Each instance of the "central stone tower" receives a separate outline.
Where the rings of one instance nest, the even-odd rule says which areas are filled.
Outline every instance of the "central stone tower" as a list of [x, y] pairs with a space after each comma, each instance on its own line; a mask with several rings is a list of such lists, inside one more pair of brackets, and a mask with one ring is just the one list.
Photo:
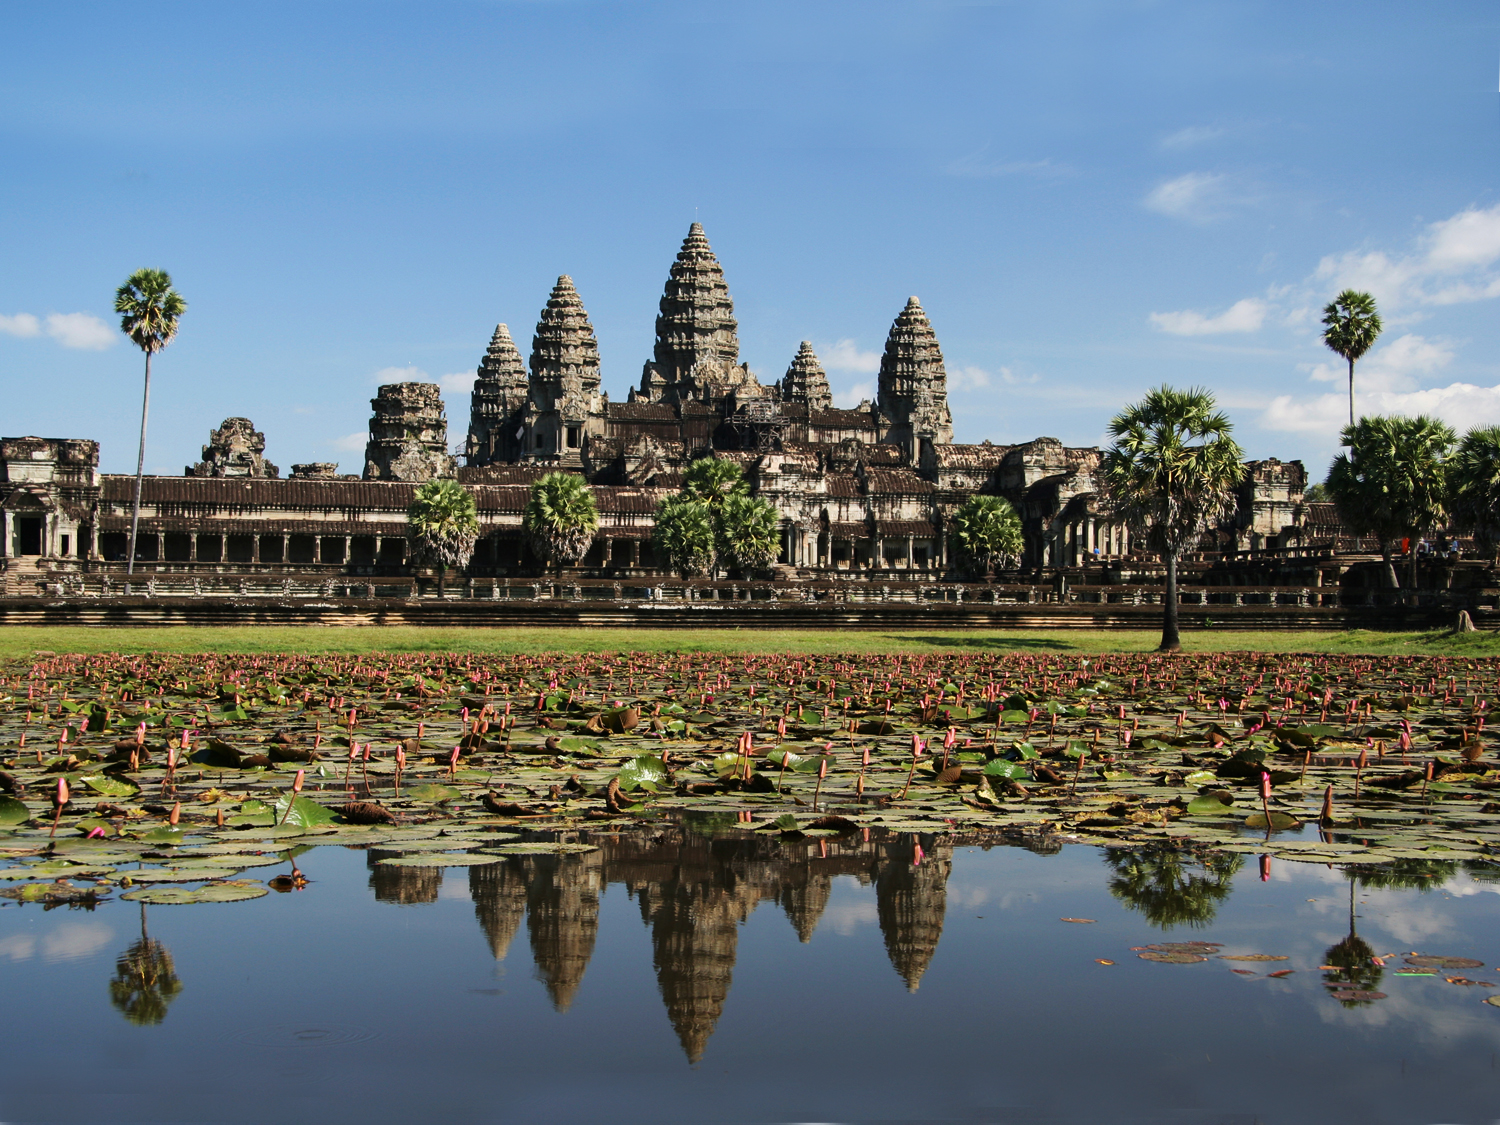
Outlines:
[[552, 460], [571, 465], [580, 464], [586, 437], [603, 433], [605, 400], [600, 391], [600, 355], [595, 334], [586, 311], [569, 275], [559, 277], [541, 314], [533, 340], [525, 432], [526, 458]]
[[917, 297], [912, 296], [891, 327], [879, 369], [877, 406], [880, 418], [880, 440], [900, 445], [910, 459], [919, 461], [926, 447], [953, 442], [952, 420], [947, 398], [944, 360], [933, 329]]
[[688, 402], [719, 403], [735, 392], [760, 387], [747, 366], [739, 363], [737, 324], [729, 291], [720, 265], [709, 244], [701, 224], [694, 222], [671, 268], [659, 307], [653, 360], [645, 365], [639, 389], [631, 391], [631, 401], [677, 404]]

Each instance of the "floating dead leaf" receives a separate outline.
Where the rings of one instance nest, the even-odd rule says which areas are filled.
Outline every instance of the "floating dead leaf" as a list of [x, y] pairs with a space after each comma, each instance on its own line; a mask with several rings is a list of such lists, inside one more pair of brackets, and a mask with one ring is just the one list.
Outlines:
[[1083, 924], [1092, 924], [1096, 922], [1096, 919], [1071, 917], [1063, 917], [1059, 920], [1066, 923]]
[[1405, 961], [1409, 965], [1425, 968], [1442, 969], [1468, 969], [1484, 967], [1484, 962], [1470, 958], [1415, 954], [1405, 957]]
[[1137, 954], [1140, 959], [1160, 963], [1182, 964], [1208, 961], [1206, 957], [1200, 954], [1184, 951], [1156, 951], [1148, 949]]
[[1242, 954], [1238, 955], [1219, 955], [1219, 959], [1246, 962], [1267, 962], [1288, 960], [1289, 956], [1262, 954]]

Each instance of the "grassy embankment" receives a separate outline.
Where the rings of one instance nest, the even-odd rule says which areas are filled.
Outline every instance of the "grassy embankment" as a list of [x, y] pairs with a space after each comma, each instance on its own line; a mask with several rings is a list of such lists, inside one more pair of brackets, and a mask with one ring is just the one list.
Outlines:
[[[745, 653], [865, 653], [962, 651], [1087, 653], [1149, 651], [1159, 643], [1159, 631], [861, 631], [744, 629], [710, 630], [587, 629], [583, 628], [443, 629], [374, 626], [355, 628], [291, 626], [216, 628], [173, 627], [120, 630], [30, 627], [0, 628], [0, 658], [25, 657], [40, 651], [145, 653], [149, 652], [336, 653], [451, 651], [498, 653], [630, 651]], [[1500, 656], [1500, 634], [1485, 632], [1456, 635], [1445, 632], [1270, 632], [1203, 630], [1183, 633], [1187, 652], [1236, 651]]]

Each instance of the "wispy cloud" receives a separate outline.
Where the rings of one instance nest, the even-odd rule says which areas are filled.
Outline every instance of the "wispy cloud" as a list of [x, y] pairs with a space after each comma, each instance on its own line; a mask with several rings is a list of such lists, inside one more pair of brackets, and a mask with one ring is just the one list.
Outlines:
[[328, 444], [335, 449], [344, 452], [362, 451], [366, 446], [369, 434], [360, 431], [330, 440]]
[[431, 382], [430, 378], [426, 371], [413, 365], [401, 367], [389, 366], [378, 370], [372, 377], [372, 382], [379, 384], [389, 384], [403, 382]]
[[1411, 306], [1438, 306], [1478, 301], [1500, 296], [1500, 203], [1488, 209], [1470, 208], [1428, 226], [1409, 253], [1392, 255], [1382, 250], [1351, 251], [1323, 258], [1312, 278], [1326, 289], [1358, 288], [1372, 292], [1382, 304], [1394, 309]]
[[439, 377], [438, 381], [442, 391], [446, 394], [470, 393], [478, 374], [474, 371], [445, 374]]
[[9, 316], [0, 314], [0, 333], [22, 338], [38, 337], [44, 333], [64, 347], [83, 350], [104, 350], [116, 344], [121, 337], [107, 324], [88, 313], [53, 313], [42, 319], [32, 314], [24, 312]]
[[[1455, 354], [1451, 342], [1441, 339], [1429, 339], [1419, 335], [1406, 334], [1374, 350], [1356, 366], [1356, 389], [1360, 391], [1405, 391], [1416, 387], [1421, 377], [1430, 377], [1449, 365]], [[1345, 383], [1348, 376], [1348, 367], [1341, 362], [1317, 364], [1309, 369], [1310, 380], [1321, 382]]]
[[869, 374], [878, 372], [882, 354], [878, 352], [860, 350], [853, 339], [844, 338], [831, 345], [817, 345], [815, 349], [825, 369], [832, 371], [850, 372], [860, 374]]
[[1161, 148], [1172, 150], [1186, 149], [1212, 141], [1224, 135], [1225, 129], [1213, 126], [1200, 125], [1183, 128], [1162, 138], [1159, 143]]
[[987, 388], [991, 386], [991, 374], [979, 366], [964, 366], [947, 370], [947, 382], [949, 390], [959, 392]]
[[[1426, 414], [1440, 418], [1461, 431], [1484, 425], [1500, 424], [1500, 385], [1484, 387], [1462, 382], [1408, 392], [1377, 391], [1359, 392], [1358, 372], [1355, 373], [1359, 412], [1368, 415], [1407, 415]], [[1260, 424], [1270, 430], [1325, 435], [1338, 432], [1348, 419], [1348, 399], [1346, 394], [1333, 393], [1311, 397], [1284, 395], [1272, 399], [1260, 419]]]
[[1148, 209], [1170, 217], [1198, 223], [1209, 221], [1218, 214], [1227, 200], [1226, 193], [1227, 177], [1219, 173], [1191, 172], [1157, 185], [1143, 200], [1143, 205]]
[[1261, 300], [1252, 298], [1240, 300], [1221, 313], [1211, 316], [1190, 310], [1150, 314], [1149, 320], [1159, 330], [1173, 335], [1192, 336], [1255, 332], [1261, 328], [1268, 310], [1267, 304]]
[[848, 385], [842, 389], [834, 389], [832, 395], [835, 406], [844, 409], [852, 409], [858, 406], [863, 400], [871, 400], [875, 397], [876, 389], [874, 381], [865, 381]]
[[944, 169], [945, 173], [952, 176], [974, 178], [995, 178], [1013, 176], [1023, 176], [1041, 179], [1055, 179], [1071, 175], [1074, 171], [1070, 166], [1056, 163], [1049, 158], [1037, 159], [1020, 159], [1000, 157], [991, 154], [989, 143], [978, 149], [949, 163]]

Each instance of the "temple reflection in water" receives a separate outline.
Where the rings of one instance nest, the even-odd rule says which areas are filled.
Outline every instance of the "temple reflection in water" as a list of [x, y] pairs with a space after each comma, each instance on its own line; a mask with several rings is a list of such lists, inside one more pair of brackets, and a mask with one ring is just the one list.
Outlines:
[[[916, 990], [936, 951], [944, 921], [952, 846], [926, 836], [851, 837], [790, 840], [736, 833], [716, 834], [713, 823], [699, 819], [646, 833], [590, 834], [599, 850], [582, 854], [509, 857], [501, 862], [466, 869], [478, 923], [496, 960], [505, 959], [525, 919], [534, 967], [557, 1011], [566, 1011], [578, 994], [596, 944], [600, 899], [607, 884], [624, 884], [651, 933], [654, 967], [667, 1014], [690, 1062], [699, 1061], [720, 1017], [731, 986], [740, 926], [763, 901], [780, 906], [802, 942], [810, 940], [830, 899], [834, 878], [847, 875], [875, 889], [878, 921], [892, 965], [910, 991]], [[436, 901], [443, 872], [433, 868], [373, 867], [370, 883], [378, 901], [412, 904]]]

